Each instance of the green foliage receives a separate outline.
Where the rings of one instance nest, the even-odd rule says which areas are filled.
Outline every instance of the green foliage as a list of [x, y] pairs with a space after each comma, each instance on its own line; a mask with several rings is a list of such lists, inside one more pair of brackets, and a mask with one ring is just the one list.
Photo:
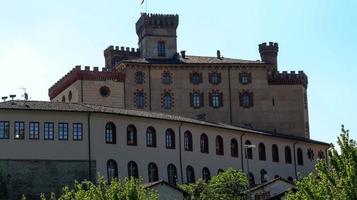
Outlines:
[[296, 193], [289, 193], [288, 199], [293, 200], [318, 200], [322, 199], [344, 200], [357, 199], [357, 154], [356, 141], [349, 138], [349, 131], [342, 126], [342, 132], [338, 138], [338, 145], [340, 149], [338, 152], [333, 146], [329, 151], [329, 161], [328, 165], [323, 159], [319, 161], [316, 166], [316, 172], [310, 174], [306, 177], [296, 182], [298, 190]]
[[190, 194], [190, 200], [212, 200], [239, 200], [248, 199], [247, 195], [248, 193], [248, 181], [245, 173], [230, 168], [225, 171], [213, 177], [211, 181], [207, 182], [200, 179], [195, 183], [187, 185], [181, 185], [180, 187], [184, 190]]
[[[76, 181], [74, 188], [64, 187], [61, 196], [57, 200], [158, 200], [158, 195], [155, 191], [144, 188], [142, 184], [141, 180], [132, 178], [126, 178], [122, 180], [118, 179], [115, 179], [109, 184], [105, 181], [103, 177], [99, 177], [97, 185], [90, 182], [86, 182], [81, 184]], [[56, 200], [55, 194], [54, 196], [53, 192], [48, 200]], [[39, 199], [44, 200], [48, 199], [42, 193]], [[22, 198], [24, 200], [27, 198]]]
[[7, 189], [7, 182], [6, 178], [2, 172], [0, 170], [0, 199], [6, 199], [7, 197], [8, 192]]

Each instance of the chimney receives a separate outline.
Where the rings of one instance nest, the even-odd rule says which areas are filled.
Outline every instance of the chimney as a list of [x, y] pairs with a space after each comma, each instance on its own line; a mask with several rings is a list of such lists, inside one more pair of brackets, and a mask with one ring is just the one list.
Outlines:
[[220, 50], [217, 50], [217, 58], [220, 59], [221, 59], [221, 54]]
[[181, 56], [184, 60], [186, 57], [185, 56], [185, 52], [187, 51], [183, 50], [181, 52]]

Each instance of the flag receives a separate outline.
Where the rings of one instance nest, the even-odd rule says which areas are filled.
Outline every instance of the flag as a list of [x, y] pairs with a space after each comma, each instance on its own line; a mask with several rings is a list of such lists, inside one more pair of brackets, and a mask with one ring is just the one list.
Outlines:
[[141, 5], [143, 4], [145, 0], [142, 0]]

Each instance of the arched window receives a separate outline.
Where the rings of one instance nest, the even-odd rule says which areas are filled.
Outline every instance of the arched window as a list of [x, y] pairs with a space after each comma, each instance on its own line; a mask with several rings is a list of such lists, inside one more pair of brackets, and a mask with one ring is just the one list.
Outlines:
[[287, 179], [290, 183], [293, 183], [293, 179], [290, 175]]
[[163, 98], [162, 105], [164, 109], [171, 109], [173, 106], [172, 94], [170, 92], [166, 92], [163, 94]]
[[303, 165], [303, 153], [300, 147], [299, 149], [298, 147], [297, 152], [297, 161], [298, 165]]
[[128, 177], [132, 177], [136, 178], [140, 177], [138, 175], [138, 168], [137, 164], [133, 161], [130, 161], [128, 164]]
[[202, 179], [207, 182], [211, 179], [210, 172], [208, 168], [206, 167], [205, 166], [202, 170]]
[[261, 160], [265, 161], [266, 160], [266, 156], [265, 145], [262, 143], [260, 143], [258, 147], [259, 155], [259, 160]]
[[[253, 159], [253, 155], [252, 148], [245, 148], [245, 154], [247, 155], [245, 155], [247, 159]], [[245, 143], [245, 145], [251, 145], [252, 144], [248, 139]]]
[[234, 157], [238, 157], [238, 143], [236, 139], [231, 139], [231, 156]]
[[148, 174], [149, 182], [153, 182], [158, 181], [159, 178], [158, 173], [158, 169], [156, 164], [154, 163], [150, 163], [148, 166]]
[[216, 154], [219, 155], [224, 155], [224, 149], [223, 140], [221, 136], [217, 136], [216, 139]]
[[176, 185], [177, 181], [177, 171], [175, 165], [171, 164], [169, 164], [167, 168], [168, 178], [168, 182], [173, 185]]
[[138, 91], [134, 93], [135, 97], [135, 104], [137, 109], [143, 109], [145, 106], [145, 95], [143, 91]]
[[184, 147], [185, 151], [193, 151], [192, 136], [192, 135], [190, 131], [186, 131], [184, 134]]
[[202, 134], [200, 137], [200, 145], [201, 153], [209, 153], [208, 138], [206, 134]]
[[156, 147], [156, 130], [152, 127], [148, 127], [146, 133], [146, 141], [147, 147]]
[[264, 183], [268, 181], [267, 171], [265, 169], [261, 169], [260, 173], [261, 177], [261, 183]]
[[291, 164], [292, 163], [291, 150], [289, 146], [286, 146], [285, 149], [285, 162]]
[[105, 139], [106, 143], [111, 144], [116, 144], [116, 129], [115, 125], [111, 122], [108, 122], [105, 127]]
[[187, 183], [194, 183], [195, 181], [195, 177], [194, 170], [192, 166], [187, 166], [186, 169]]
[[137, 130], [135, 126], [134, 125], [130, 125], [128, 126], [127, 127], [127, 145], [132, 145], [136, 146], [137, 144]]
[[279, 151], [277, 145], [273, 144], [272, 147], [272, 161], [275, 162], [279, 162]]
[[111, 182], [113, 179], [118, 177], [118, 169], [117, 164], [115, 160], [110, 159], [110, 160], [107, 161], [107, 173], [108, 183], [112, 183]]
[[167, 129], [166, 131], [165, 138], [166, 148], [169, 149], [175, 149], [175, 134], [173, 130], [171, 129]]
[[249, 184], [250, 188], [254, 187], [255, 185], [255, 180], [254, 176], [250, 171], [248, 175], [249, 180]]

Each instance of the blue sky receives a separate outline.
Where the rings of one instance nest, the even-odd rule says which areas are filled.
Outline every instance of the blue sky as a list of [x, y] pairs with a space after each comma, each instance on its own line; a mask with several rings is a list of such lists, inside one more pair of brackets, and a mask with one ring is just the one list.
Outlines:
[[[350, 129], [352, 138], [357, 139], [357, 123], [355, 119], [357, 96], [356, 91], [357, 57], [357, 12], [355, 12], [357, 1], [307, 0], [294, 1], [290, 0], [253, 0], [249, 1], [233, 0], [210, 1], [196, 0], [147, 0], [148, 12], [159, 13], [176, 13], [180, 15], [180, 23], [178, 31], [178, 50], [185, 50], [192, 55], [214, 55], [217, 49], [221, 50], [223, 56], [255, 60], [259, 59], [258, 44], [267, 41], [279, 42], [279, 70], [302, 70], [309, 75], [309, 86], [308, 90], [311, 138], [334, 143], [340, 130], [340, 124], [345, 124], [346, 128]], [[104, 67], [103, 50], [110, 45], [137, 47], [137, 38], [134, 25], [141, 12], [145, 12], [145, 6], [140, 5], [140, 0], [105, 0], [101, 1], [83, 0], [44, 0], [22, 1], [1, 1], [0, 14], [0, 97], [13, 93], [20, 96], [22, 92], [21, 88], [26, 87], [32, 100], [48, 100], [47, 89], [58, 79], [77, 64]]]

